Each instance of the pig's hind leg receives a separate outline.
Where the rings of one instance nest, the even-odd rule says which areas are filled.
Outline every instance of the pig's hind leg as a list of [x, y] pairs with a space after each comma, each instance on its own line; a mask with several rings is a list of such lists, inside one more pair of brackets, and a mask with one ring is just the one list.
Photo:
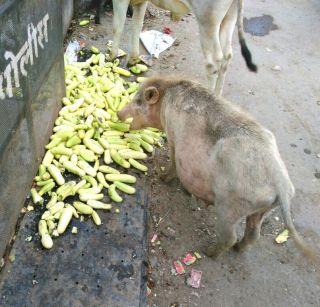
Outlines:
[[242, 240], [236, 244], [235, 244], [234, 248], [238, 251], [241, 252], [243, 251], [251, 245], [255, 243], [260, 237], [261, 226], [264, 219], [268, 214], [272, 208], [265, 208], [260, 211], [250, 215], [246, 217], [246, 227], [244, 236]]
[[233, 247], [237, 240], [236, 229], [236, 225], [238, 218], [236, 213], [227, 209], [232, 207], [227, 205], [226, 206], [226, 202], [218, 199], [216, 199], [214, 207], [215, 214], [217, 218], [215, 225], [215, 230], [218, 240], [217, 244], [207, 247], [204, 251], [206, 255], [215, 259], [216, 258], [223, 253], [227, 251]]

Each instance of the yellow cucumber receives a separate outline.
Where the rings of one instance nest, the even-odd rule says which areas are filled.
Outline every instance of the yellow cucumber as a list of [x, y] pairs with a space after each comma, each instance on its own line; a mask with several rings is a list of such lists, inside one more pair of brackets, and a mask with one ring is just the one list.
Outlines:
[[41, 243], [43, 247], [47, 249], [51, 249], [53, 246], [53, 242], [51, 236], [48, 234], [44, 234], [41, 238]]
[[103, 159], [105, 163], [106, 164], [110, 164], [112, 163], [112, 159], [110, 153], [110, 152], [107, 148], [104, 152], [104, 156]]
[[71, 156], [73, 152], [72, 149], [68, 148], [67, 148], [64, 146], [59, 145], [59, 146], [52, 148], [51, 151], [54, 155], [62, 155]]
[[87, 201], [87, 205], [88, 205], [94, 209], [100, 209], [109, 210], [113, 207], [109, 204], [107, 204], [97, 200], [89, 200]]
[[77, 201], [76, 200], [73, 204], [73, 205], [77, 211], [81, 213], [82, 214], [91, 215], [93, 211], [93, 209], [89, 206], [81, 202]]
[[135, 168], [144, 172], [147, 172], [148, 171], [148, 167], [140, 163], [134, 159], [133, 158], [129, 158], [129, 160], [128, 160], [131, 165]]
[[43, 159], [42, 164], [46, 167], [47, 167], [51, 164], [53, 159], [54, 159], [54, 156], [50, 150], [48, 150], [45, 155]]
[[57, 230], [59, 234], [60, 234], [64, 233], [71, 220], [73, 215], [73, 211], [72, 208], [68, 207], [67, 207], [63, 209], [58, 223]]
[[133, 158], [134, 159], [146, 159], [148, 155], [143, 152], [141, 152], [129, 149], [118, 150], [119, 155], [125, 159]]
[[142, 140], [143, 140], [148, 143], [152, 145], [153, 143], [154, 145], [154, 141], [153, 137], [147, 134], [145, 134], [141, 133], [141, 136]]
[[70, 147], [69, 148], [79, 144], [81, 144], [81, 142], [82, 142], [80, 137], [77, 135], [75, 135], [71, 137], [66, 143], [66, 147]]
[[110, 128], [123, 132], [128, 132], [130, 129], [130, 125], [125, 123], [117, 122], [118, 123], [109, 122], [109, 124]]
[[74, 207], [69, 204], [66, 204], [65, 208], [66, 207], [70, 207], [71, 208], [73, 213], [73, 217], [78, 218], [79, 218], [79, 215]]
[[113, 161], [121, 166], [125, 168], [129, 168], [130, 167], [130, 163], [123, 158], [115, 149], [111, 148], [110, 150], [110, 154]]
[[135, 189], [135, 188], [128, 185], [122, 182], [118, 181], [114, 181], [114, 183], [118, 189], [128, 194], [134, 194], [136, 190]]
[[129, 77], [131, 75], [130, 71], [124, 69], [116, 66], [117, 67], [113, 67], [113, 71], [116, 73], [117, 73], [126, 77]]
[[55, 215], [58, 212], [64, 208], [64, 203], [62, 202], [57, 202], [56, 204], [52, 205], [49, 209], [49, 210], [51, 214], [51, 215]]
[[90, 139], [88, 139], [84, 138], [83, 141], [84, 145], [89, 149], [93, 151], [95, 153], [99, 155], [100, 155], [104, 153], [104, 149], [97, 141]]
[[85, 171], [85, 173], [93, 177], [96, 177], [97, 173], [95, 169], [88, 163], [84, 161], [78, 161], [78, 166]]
[[78, 156], [76, 154], [72, 154], [70, 158], [70, 162], [74, 163], [72, 164], [77, 164], [78, 160]]
[[83, 176], [83, 178], [84, 179], [89, 183], [90, 183], [92, 187], [94, 187], [98, 186], [98, 184], [96, 180], [96, 179], [91, 176], [87, 175]]
[[38, 186], [44, 186], [48, 184], [49, 183], [53, 182], [53, 179], [47, 179], [49, 180], [39, 181], [35, 184]]
[[97, 158], [95, 154], [92, 150], [86, 149], [84, 149], [80, 151], [80, 156], [85, 160], [88, 162], [93, 162], [98, 159]]
[[94, 222], [97, 226], [101, 225], [101, 220], [97, 212], [93, 210], [92, 215], [91, 213]]
[[142, 139], [140, 141], [141, 146], [148, 152], [151, 153], [153, 152], [153, 146], [148, 143]]
[[104, 173], [115, 174], [120, 174], [120, 172], [116, 169], [106, 165], [102, 165], [99, 167], [99, 171]]
[[62, 138], [58, 137], [54, 138], [44, 147], [47, 149], [51, 149], [57, 146], [62, 142]]
[[56, 182], [59, 185], [63, 185], [65, 182], [65, 180], [62, 175], [59, 169], [55, 165], [51, 164], [47, 167], [47, 169], [48, 171], [53, 178]]
[[47, 223], [46, 221], [41, 219], [38, 224], [38, 232], [40, 236], [44, 236], [43, 235], [48, 233]]
[[57, 203], [58, 198], [56, 193], [54, 191], [51, 195], [51, 198], [49, 202], [47, 203], [46, 208], [48, 209], [56, 203]]
[[76, 193], [82, 188], [86, 185], [86, 181], [87, 180], [83, 179], [81, 181], [76, 184], [73, 188], [73, 192], [74, 194]]
[[45, 181], [50, 179], [51, 177], [49, 172], [45, 172], [41, 177], [42, 180]]
[[88, 201], [89, 200], [102, 200], [104, 196], [103, 194], [83, 193], [81, 194], [79, 194], [79, 199], [84, 202]]
[[106, 181], [104, 176], [102, 172], [98, 172], [97, 175], [97, 179], [99, 183], [103, 185], [103, 187], [108, 188], [109, 186], [109, 185]]
[[74, 164], [70, 161], [65, 161], [63, 164], [63, 165], [68, 171], [81, 177], [85, 176], [85, 171], [80, 168], [76, 165]]
[[53, 182], [50, 182], [43, 186], [38, 193], [41, 196], [50, 191], [55, 187], [55, 182], [51, 181]]
[[136, 182], [136, 178], [134, 176], [126, 174], [106, 174], [105, 176], [107, 181], [118, 181], [126, 183], [134, 183]]
[[108, 190], [108, 194], [110, 198], [111, 199], [116, 202], [122, 202], [123, 200], [121, 196], [117, 193], [115, 184], [114, 184], [110, 185], [110, 186]]

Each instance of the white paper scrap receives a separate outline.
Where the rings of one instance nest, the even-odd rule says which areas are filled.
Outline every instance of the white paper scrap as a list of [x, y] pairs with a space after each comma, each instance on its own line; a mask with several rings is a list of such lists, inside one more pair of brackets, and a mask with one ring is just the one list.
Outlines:
[[145, 31], [140, 33], [140, 38], [143, 44], [149, 53], [150, 54], [156, 58], [158, 58], [161, 52], [162, 52], [171, 46], [175, 40], [174, 38], [167, 34], [154, 30], [149, 30], [151, 31]]

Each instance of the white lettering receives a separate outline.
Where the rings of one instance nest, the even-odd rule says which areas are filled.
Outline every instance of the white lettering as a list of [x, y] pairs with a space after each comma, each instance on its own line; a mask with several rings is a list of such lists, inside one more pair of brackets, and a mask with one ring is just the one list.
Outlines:
[[6, 88], [6, 92], [7, 94], [10, 98], [13, 97], [12, 87], [11, 74], [11, 65], [9, 64], [6, 68], [4, 72], [4, 76], [6, 79], [6, 84], [7, 84]]
[[0, 75], [0, 99], [5, 99], [5, 93], [3, 91], [3, 77], [4, 76]]
[[45, 41], [48, 42], [48, 30], [47, 23], [49, 19], [49, 15], [48, 13], [44, 16], [43, 20], [44, 30]]
[[[42, 50], [45, 48], [43, 40], [48, 43], [48, 26], [49, 14], [47, 13], [38, 23], [36, 27], [31, 23], [27, 25], [27, 32], [28, 38], [19, 51], [16, 56], [12, 51], [5, 51], [4, 56], [5, 60], [10, 60], [4, 71], [2, 75], [0, 72], [0, 99], [5, 99], [6, 95], [10, 98], [13, 97], [12, 80], [12, 71], [13, 73], [14, 84], [18, 89], [20, 86], [20, 82], [19, 75], [20, 71], [22, 76], [26, 77], [28, 73], [25, 67], [28, 63], [31, 67], [34, 63], [34, 56], [38, 59], [38, 44]], [[5, 82], [5, 92], [4, 89], [4, 80]]]

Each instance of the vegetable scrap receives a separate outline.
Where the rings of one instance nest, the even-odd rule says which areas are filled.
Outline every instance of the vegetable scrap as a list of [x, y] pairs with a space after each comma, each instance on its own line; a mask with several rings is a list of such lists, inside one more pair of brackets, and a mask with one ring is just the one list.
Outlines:
[[276, 243], [281, 244], [281, 243], [285, 243], [288, 240], [289, 236], [289, 231], [286, 229], [280, 233], [275, 239]]
[[80, 27], [81, 26], [85, 26], [89, 24], [91, 22], [88, 20], [83, 20], [79, 22]]

